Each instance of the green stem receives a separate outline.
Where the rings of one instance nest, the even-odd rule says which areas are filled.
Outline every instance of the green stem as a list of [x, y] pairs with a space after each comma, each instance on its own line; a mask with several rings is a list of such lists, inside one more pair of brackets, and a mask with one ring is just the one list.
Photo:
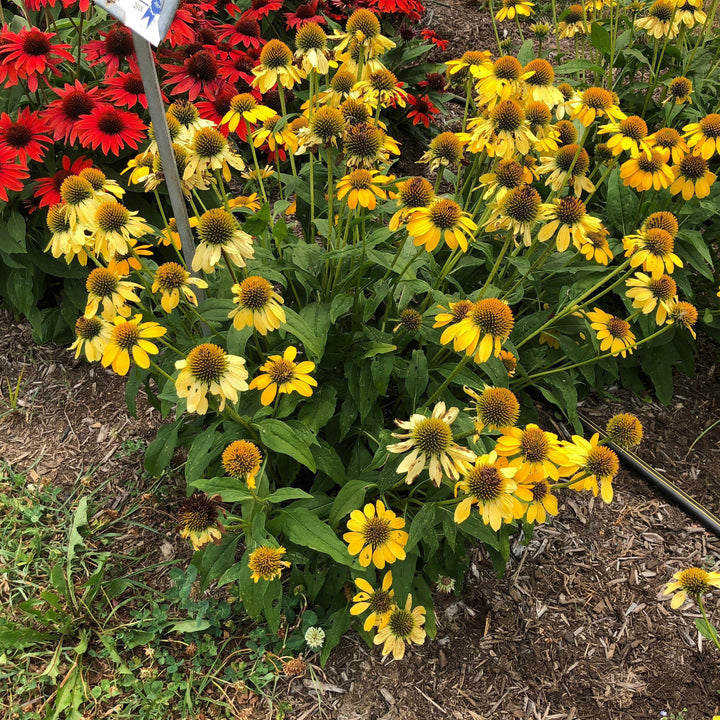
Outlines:
[[711, 639], [717, 648], [720, 650], [720, 644], [715, 626], [711, 624], [706, 612], [702, 598], [700, 595], [696, 595], [696, 599], [707, 628], [710, 630]]
[[[287, 119], [287, 112], [286, 108], [284, 88], [281, 83], [278, 83], [279, 95], [283, 119]], [[291, 148], [288, 147], [288, 155], [289, 155], [292, 172], [294, 177], [297, 178], [297, 171], [293, 153]]]
[[422, 407], [428, 407], [438, 400], [438, 399], [442, 393], [461, 371], [470, 360], [472, 356], [470, 355], [464, 355], [455, 368], [424, 405]]
[[266, 191], [262, 179], [257, 155], [252, 136], [252, 129], [246, 118], [245, 123], [247, 134], [247, 139], [250, 146], [254, 164], [260, 189], [264, 202], [268, 202]]

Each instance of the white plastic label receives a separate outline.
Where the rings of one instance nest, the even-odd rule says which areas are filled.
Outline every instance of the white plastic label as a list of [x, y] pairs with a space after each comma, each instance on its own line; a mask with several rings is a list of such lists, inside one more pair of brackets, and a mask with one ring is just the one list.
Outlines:
[[157, 47], [164, 39], [174, 18], [180, 0], [94, 0], [95, 4], [105, 10], [127, 27]]

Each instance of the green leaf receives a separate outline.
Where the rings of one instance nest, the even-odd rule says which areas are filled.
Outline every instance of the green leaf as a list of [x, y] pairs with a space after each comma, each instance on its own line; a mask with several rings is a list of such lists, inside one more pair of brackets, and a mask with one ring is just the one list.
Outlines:
[[528, 64], [532, 60], [535, 58], [535, 53], [533, 47], [533, 42], [530, 38], [523, 43], [523, 44], [517, 54], [517, 58], [520, 63], [524, 66]]
[[354, 565], [354, 559], [349, 553], [346, 545], [339, 539], [328, 525], [319, 518], [316, 514], [305, 508], [297, 507], [282, 511], [284, 530], [289, 539], [296, 544], [328, 555], [339, 564], [350, 566]]
[[426, 621], [424, 627], [430, 639], [435, 639], [437, 632], [435, 618], [434, 605], [430, 588], [422, 575], [417, 575], [413, 583], [414, 599], [414, 604], [419, 604], [426, 608]]
[[211, 496], [220, 495], [224, 502], [240, 502], [253, 498], [252, 494], [244, 483], [236, 478], [226, 477], [215, 477], [208, 479], [198, 479], [189, 483], [189, 485]]
[[228, 568], [220, 577], [217, 583], [218, 588], [228, 584], [239, 580], [242, 574], [244, 565], [241, 560]]
[[333, 528], [337, 527], [338, 523], [342, 520], [354, 510], [362, 507], [367, 490], [375, 486], [375, 483], [359, 479], [351, 479], [339, 491], [333, 502], [329, 519], [329, 523]]
[[315, 332], [302, 317], [293, 310], [289, 308], [285, 308], [286, 322], [282, 327], [298, 339], [303, 345], [310, 359], [317, 363], [322, 357], [324, 348], [324, 344]]
[[183, 418], [181, 417], [173, 422], [160, 428], [155, 439], [148, 446], [145, 453], [145, 466], [146, 470], [155, 476], [160, 476], [167, 467], [173, 455], [178, 443], [178, 434]]
[[348, 312], [353, 305], [354, 299], [352, 295], [346, 293], [336, 295], [333, 299], [330, 308], [330, 320], [333, 325], [336, 322], [338, 318]]
[[56, 638], [52, 634], [35, 630], [30, 628], [23, 628], [19, 629], [0, 629], [0, 648], [4, 650], [13, 649], [21, 649], [35, 643], [46, 643]]
[[496, 550], [500, 549], [500, 541], [497, 533], [488, 525], [484, 524], [477, 511], [471, 511], [470, 516], [463, 522], [458, 525], [460, 531], [470, 536], [483, 542], [483, 543]]
[[79, 528], [88, 526], [87, 513], [87, 496], [80, 497], [74, 516], [72, 526], [68, 537], [67, 560], [67, 573], [70, 578], [70, 565], [75, 556], [75, 550], [84, 544], [84, 540], [82, 536], [79, 532]]
[[410, 593], [415, 576], [416, 566], [418, 558], [418, 551], [415, 549], [406, 554], [406, 560], [395, 562], [390, 569], [392, 570], [393, 587], [395, 592], [395, 600], [399, 607], [404, 607], [407, 596]]
[[634, 220], [637, 213], [639, 201], [636, 195], [630, 188], [625, 186], [620, 177], [620, 171], [616, 168], [611, 173], [608, 179], [608, 186], [606, 208], [606, 215], [609, 222], [613, 227], [624, 235], [634, 231]]
[[312, 499], [314, 496], [298, 488], [284, 487], [275, 491], [264, 499], [269, 502], [277, 504], [291, 500], [304, 499]]
[[718, 637], [717, 632], [714, 626], [706, 621], [704, 618], [695, 618], [695, 625], [699, 633], [705, 638], [717, 644], [718, 642]]
[[225, 571], [235, 563], [235, 552], [240, 539], [239, 533], [234, 535], [225, 535], [219, 545], [212, 544], [206, 545], [204, 549], [196, 553], [191, 564], [197, 569], [198, 577], [201, 582], [201, 590], [206, 590], [211, 580], [221, 577]]
[[10, 216], [7, 222], [7, 232], [0, 232], [0, 250], [9, 254], [19, 254], [27, 252], [25, 236], [26, 230], [25, 220], [22, 215], [13, 212]]
[[133, 365], [127, 378], [125, 390], [125, 398], [127, 407], [129, 412], [133, 417], [137, 418], [136, 398], [139, 391], [149, 374], [147, 370], [144, 370], [137, 365]]
[[332, 650], [338, 645], [343, 635], [349, 628], [352, 622], [353, 617], [345, 608], [341, 608], [333, 613], [328, 619], [325, 640], [320, 658], [320, 665], [324, 667]]
[[431, 502], [426, 502], [412, 520], [410, 527], [408, 540], [405, 549], [406, 553], [415, 548], [419, 541], [428, 534], [434, 532], [436, 505]]
[[611, 47], [611, 38], [609, 32], [601, 25], [596, 21], [591, 24], [591, 42], [593, 46], [603, 54], [609, 54]]
[[282, 421], [271, 418], [259, 421], [256, 425], [263, 443], [267, 448], [291, 457], [315, 472], [317, 468], [309, 446], [292, 428]]
[[216, 430], [220, 421], [216, 421], [211, 426], [195, 437], [190, 448], [185, 466], [185, 478], [189, 483], [199, 478], [203, 473], [212, 459], [210, 452], [214, 444], [217, 435]]
[[251, 550], [247, 550], [243, 556], [239, 564], [239, 584], [242, 601], [245, 610], [251, 618], [257, 618], [261, 613], [263, 606], [263, 597], [268, 583], [260, 581], [256, 582], [252, 579], [252, 574], [249, 567], [249, 561]]
[[211, 622], [204, 619], [197, 618], [190, 620], [178, 621], [169, 628], [169, 632], [186, 633], [201, 632], [211, 627]]
[[324, 383], [317, 391], [313, 393], [312, 397], [305, 400], [298, 414], [298, 420], [303, 423], [306, 428], [315, 434], [322, 428], [335, 416], [335, 412], [337, 401], [337, 390], [332, 386]]
[[248, 234], [256, 236], [263, 232], [269, 225], [270, 221], [270, 207], [268, 203], [265, 203], [259, 211], [245, 221], [243, 228]]
[[319, 445], [312, 447], [312, 453], [317, 465], [318, 471], [322, 472], [332, 479], [337, 484], [342, 486], [345, 482], [345, 466], [338, 454], [331, 445], [321, 438], [319, 438]]
[[371, 358], [379, 354], [391, 353], [397, 350], [397, 346], [392, 344], [379, 342], [369, 342], [365, 352], [361, 357], [364, 359]]
[[604, 68], [590, 61], [581, 59], [574, 59], [556, 68], [555, 72], [558, 75], [567, 75], [582, 71], [589, 71], [604, 74]]
[[417, 349], [413, 351], [406, 379], [406, 387], [412, 399], [413, 408], [417, 406], [419, 398], [426, 388], [429, 378], [428, 364], [426, 355], [423, 350]]

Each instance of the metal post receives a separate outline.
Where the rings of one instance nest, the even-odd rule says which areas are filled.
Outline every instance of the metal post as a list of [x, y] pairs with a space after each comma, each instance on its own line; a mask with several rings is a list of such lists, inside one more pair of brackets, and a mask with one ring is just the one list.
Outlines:
[[[188, 270], [192, 271], [192, 261], [196, 252], [186, 207], [166, 119], [165, 110], [151, 49], [149, 42], [133, 30], [133, 40], [139, 68], [148, 104], [148, 109], [153, 125], [154, 133], [162, 163], [163, 172], [180, 238], [182, 251]], [[203, 288], [198, 288], [194, 291], [200, 303], [207, 297]]]

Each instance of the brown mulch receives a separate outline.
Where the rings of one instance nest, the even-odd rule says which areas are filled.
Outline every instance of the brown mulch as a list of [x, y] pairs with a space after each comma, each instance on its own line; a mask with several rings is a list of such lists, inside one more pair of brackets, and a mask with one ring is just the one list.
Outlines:
[[[694, 606], [673, 612], [659, 594], [674, 571], [690, 564], [714, 566], [720, 557], [720, 541], [668, 503], [631, 472], [623, 471], [616, 481], [616, 499], [608, 506], [585, 495], [565, 495], [557, 519], [539, 528], [527, 549], [516, 543], [506, 576], [498, 581], [482, 552], [475, 549], [461, 597], [437, 595], [438, 637], [411, 651], [402, 663], [382, 662], [378, 649], [368, 649], [356, 635], [348, 634], [322, 673], [289, 682], [284, 695], [294, 708], [288, 719], [399, 720], [404, 718], [618, 720], [659, 719], [661, 711], [676, 712], [687, 706], [686, 720], [704, 720], [720, 710], [720, 655], [693, 628]], [[161, 418], [146, 403], [138, 402], [138, 420], [125, 411], [123, 381], [97, 366], [76, 363], [65, 348], [32, 345], [29, 328], [0, 315], [0, 382], [3, 389], [23, 371], [19, 411], [0, 418], [0, 458], [42, 480], [69, 486], [95, 467], [92, 483], [107, 483], [101, 491], [109, 512], [121, 511], [129, 489], [141, 490], [141, 457], [132, 443], [150, 440]], [[715, 366], [719, 348], [703, 340], [698, 373], [694, 380], [678, 375], [676, 398], [669, 407], [640, 401], [624, 391], [613, 392], [612, 399], [588, 404], [586, 411], [602, 422], [619, 410], [630, 410], [643, 418], [647, 436], [639, 452], [706, 502], [718, 500], [715, 472], [720, 432], [712, 430], [689, 451], [693, 439], [714, 420], [720, 395]], [[171, 531], [173, 522], [157, 492], [144, 494], [143, 522], [156, 529], [155, 537], [134, 539], [144, 547], [154, 547], [158, 560], [187, 555], [187, 545]], [[167, 477], [165, 496], [180, 497], [182, 481]]]

